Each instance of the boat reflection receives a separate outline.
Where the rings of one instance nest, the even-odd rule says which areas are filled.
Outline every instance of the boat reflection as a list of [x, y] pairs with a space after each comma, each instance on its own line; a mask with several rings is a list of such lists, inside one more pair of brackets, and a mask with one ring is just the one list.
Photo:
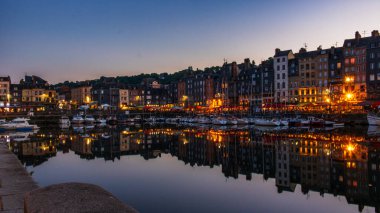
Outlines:
[[323, 130], [268, 128], [220, 128], [190, 127], [184, 128], [170, 126], [157, 128], [93, 128], [84, 128], [80, 132], [75, 129], [58, 129], [41, 130], [36, 133], [28, 135], [29, 140], [10, 140], [9, 147], [19, 158], [23, 164], [37, 166], [49, 159], [56, 156], [57, 152], [67, 153], [73, 151], [82, 158], [89, 160], [97, 158], [114, 161], [125, 155], [139, 155], [146, 159], [158, 158], [163, 154], [169, 154], [191, 166], [200, 166], [219, 167], [226, 178], [238, 178], [241, 174], [248, 180], [252, 179], [252, 174], [262, 174], [264, 180], [275, 179], [278, 194], [284, 191], [294, 192], [296, 185], [300, 185], [303, 193], [307, 195], [309, 191], [318, 191], [322, 197], [326, 193], [345, 196], [348, 203], [358, 205], [359, 212], [366, 206], [373, 206], [378, 213], [380, 202], [380, 135], [376, 134], [377, 130], [367, 129], [360, 129], [356, 132], [351, 129], [343, 129], [328, 131]]

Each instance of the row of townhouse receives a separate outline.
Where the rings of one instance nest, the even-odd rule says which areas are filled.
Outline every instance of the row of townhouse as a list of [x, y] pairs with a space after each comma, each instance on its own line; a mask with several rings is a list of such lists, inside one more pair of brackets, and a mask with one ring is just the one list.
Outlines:
[[324, 49], [320, 46], [315, 50], [309, 51], [302, 47], [299, 51], [275, 49], [275, 55], [257, 64], [248, 58], [239, 64], [235, 62], [230, 63], [224, 62], [222, 66], [209, 68], [202, 70], [193, 70], [191, 66], [183, 72], [185, 76], [162, 85], [159, 78], [146, 78], [139, 84], [120, 83], [116, 78], [103, 77], [95, 81], [87, 81], [75, 86], [69, 85], [64, 85], [57, 88], [57, 92], [50, 87], [46, 81], [36, 76], [27, 76], [18, 84], [12, 84], [9, 77], [0, 77], [0, 106], [12, 103], [54, 103], [60, 100], [65, 100], [78, 105], [94, 103], [114, 106], [133, 105], [137, 106], [156, 105], [205, 106], [249, 106], [253, 108], [259, 108], [266, 104], [281, 104], [316, 103], [363, 102], [372, 103], [380, 100], [380, 36], [378, 30], [373, 30], [370, 36], [362, 37], [357, 31], [354, 38], [345, 40], [343, 46]]
[[380, 38], [378, 30], [374, 30], [369, 37], [363, 37], [356, 31], [354, 39], [346, 39], [342, 47], [332, 47], [328, 49], [319, 48], [313, 51], [308, 51], [302, 47], [297, 54], [290, 50], [281, 51], [280, 49], [276, 49], [273, 59], [275, 88], [274, 89], [274, 101], [278, 103], [299, 103], [310, 102], [314, 103], [351, 101], [350, 102], [378, 101], [380, 97]]
[[0, 77], [0, 107], [8, 107], [12, 105], [36, 106], [41, 105], [49, 105], [53, 106], [57, 103], [58, 99], [57, 93], [53, 87], [49, 85], [46, 81], [41, 78], [37, 76], [25, 76], [25, 79], [22, 79], [19, 84], [12, 84], [9, 76], [7, 77]]

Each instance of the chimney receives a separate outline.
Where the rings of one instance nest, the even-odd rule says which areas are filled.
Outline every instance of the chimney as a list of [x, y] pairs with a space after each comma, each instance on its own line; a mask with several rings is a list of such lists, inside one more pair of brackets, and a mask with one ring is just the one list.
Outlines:
[[379, 37], [380, 35], [379, 36], [379, 31], [377, 30], [373, 30], [371, 34], [372, 37]]
[[251, 59], [247, 58], [245, 59], [244, 60], [244, 69], [247, 70], [250, 68], [250, 60]]
[[233, 79], [237, 79], [238, 73], [238, 67], [236, 62], [232, 62], [231, 66], [232, 64], [231, 70], [232, 68], [231, 72], [232, 70], [232, 75]]
[[279, 53], [280, 51], [280, 49], [278, 48], [275, 49], [275, 54]]
[[361, 36], [359, 32], [357, 30], [355, 33], [355, 39], [357, 39], [357, 40], [361, 38]]
[[319, 45], [317, 49], [319, 51], [323, 50], [322, 49], [322, 45]]
[[335, 51], [335, 47], [333, 46], [331, 46], [331, 54], [334, 55]]
[[306, 53], [307, 52], [305, 48], [300, 48], [299, 53]]

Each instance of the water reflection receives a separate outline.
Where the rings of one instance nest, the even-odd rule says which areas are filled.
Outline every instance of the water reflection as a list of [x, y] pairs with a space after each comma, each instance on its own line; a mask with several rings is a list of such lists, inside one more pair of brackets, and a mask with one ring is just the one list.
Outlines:
[[58, 128], [52, 128], [33, 133], [3, 133], [1, 138], [9, 142], [10, 149], [18, 156], [22, 163], [28, 166], [38, 166], [51, 158], [57, 156], [57, 152], [68, 153], [72, 151], [83, 159], [90, 160], [101, 157], [107, 161], [115, 161], [126, 155], [139, 155], [147, 160], [161, 157], [162, 153], [171, 154], [190, 166], [220, 166], [224, 176], [228, 178], [237, 178], [242, 174], [249, 182], [254, 174], [262, 174], [264, 181], [273, 177], [278, 194], [285, 191], [294, 192], [298, 183], [306, 197], [309, 191], [318, 191], [322, 197], [327, 193], [336, 196], [341, 195], [346, 197], [348, 203], [357, 205], [359, 211], [363, 210], [364, 206], [375, 207], [376, 212], [379, 212], [380, 184], [380, 139], [379, 130], [372, 127], [355, 131], [351, 129], [330, 130], [288, 129], [270, 129], [240, 128], [224, 129], [208, 127], [190, 127], [186, 128], [171, 126], [163, 127], [142, 127], [94, 128], [70, 129], [62, 130]]

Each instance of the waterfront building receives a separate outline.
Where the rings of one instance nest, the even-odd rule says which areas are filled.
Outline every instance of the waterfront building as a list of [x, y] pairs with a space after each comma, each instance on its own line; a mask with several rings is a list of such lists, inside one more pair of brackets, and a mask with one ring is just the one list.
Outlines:
[[98, 105], [109, 104], [107, 105], [118, 107], [120, 102], [120, 89], [116, 87], [111, 87], [100, 85], [94, 85], [91, 90], [91, 100], [92, 102], [96, 102]]
[[23, 104], [28, 105], [34, 105], [47, 104], [54, 105], [57, 103], [58, 99], [57, 94], [55, 90], [51, 88], [25, 88], [23, 89], [22, 90], [22, 100]]
[[179, 103], [178, 94], [178, 82], [172, 82], [163, 86], [165, 87], [165, 88], [168, 92], [168, 103], [171, 104], [175, 104]]
[[132, 85], [128, 87], [129, 95], [129, 104], [132, 106], [142, 106], [144, 102], [144, 96], [143, 94], [144, 92], [140, 85]]
[[0, 77], [0, 107], [10, 105], [11, 99], [11, 92], [10, 90], [11, 80], [9, 76], [7, 77]]
[[343, 61], [343, 48], [339, 47], [331, 47], [329, 53], [329, 60], [328, 58], [329, 64], [329, 84], [330, 86], [328, 96], [330, 96], [326, 98], [326, 102], [331, 104], [341, 100], [342, 95], [343, 77], [343, 65], [342, 67]]
[[154, 106], [164, 105], [168, 103], [168, 94], [166, 89], [155, 79], [149, 78], [150, 79], [146, 79], [142, 82], [143, 88], [143, 95], [144, 105], [156, 105]]
[[[344, 76], [344, 80], [345, 84], [343, 87], [343, 93], [346, 101], [351, 102], [358, 102], [363, 101], [367, 99], [367, 72], [368, 74], [368, 82], [375, 81], [375, 64], [371, 67], [367, 67], [367, 49], [369, 49], [371, 45], [371, 37], [362, 38], [359, 32], [355, 32], [355, 39], [346, 39], [343, 46], [344, 60], [343, 66]], [[370, 74], [369, 70], [373, 70], [374, 71]], [[373, 93], [377, 90], [375, 89], [372, 93]]]
[[71, 99], [72, 103], [78, 105], [89, 104], [91, 101], [91, 91], [92, 87], [87, 85], [83, 86], [79, 86], [71, 89]]
[[274, 77], [273, 58], [269, 58], [268, 60], [262, 61], [258, 68], [260, 73], [262, 73], [262, 103], [265, 104], [270, 104], [274, 103], [274, 84], [275, 86]]
[[181, 106], [185, 106], [187, 102], [186, 89], [186, 83], [183, 79], [179, 79], [181, 80], [177, 83], [177, 92], [178, 104]]
[[[380, 35], [378, 30], [373, 30], [370, 37], [359, 38], [359, 41], [353, 39], [345, 41], [345, 44], [351, 43], [351, 45], [362, 46], [366, 46], [366, 62], [361, 61], [363, 66], [366, 68], [367, 96], [367, 100], [372, 101], [370, 102], [375, 102], [380, 100]], [[361, 87], [359, 87], [360, 93], [362, 93]]]
[[129, 90], [127, 89], [119, 89], [119, 105], [122, 106], [126, 106], [130, 105], [129, 99], [130, 101], [129, 94]]
[[289, 60], [294, 58], [294, 54], [293, 54], [292, 50], [288, 50], [282, 51], [281, 50], [277, 48], [275, 52], [273, 63], [274, 68], [275, 72], [275, 102], [278, 103], [284, 103], [289, 102], [288, 87], [288, 68]]
[[[317, 79], [320, 74], [316, 67], [318, 51], [308, 51], [302, 47], [297, 55], [299, 64], [299, 81], [297, 82], [298, 86], [298, 94], [300, 103], [315, 102], [317, 101]], [[319, 81], [318, 84], [319, 86]]]
[[330, 90], [329, 81], [330, 81], [329, 76], [328, 62], [329, 56], [329, 49], [323, 49], [320, 45], [317, 50], [317, 54], [315, 60], [316, 68], [316, 72], [315, 79], [311, 79], [312, 83], [311, 87], [315, 81], [315, 88], [314, 95], [313, 99], [318, 103], [327, 102], [329, 99], [329, 88]]
[[11, 92], [10, 91], [11, 99], [11, 104], [14, 105], [18, 105], [22, 103], [22, 86], [19, 84], [11, 84], [10, 88]]
[[298, 94], [299, 90], [299, 84], [300, 78], [299, 73], [298, 54], [295, 54], [295, 58], [288, 60], [288, 77], [289, 83], [288, 81], [289, 93], [288, 91], [289, 97], [289, 102], [293, 104], [298, 104], [299, 102], [299, 98]]

